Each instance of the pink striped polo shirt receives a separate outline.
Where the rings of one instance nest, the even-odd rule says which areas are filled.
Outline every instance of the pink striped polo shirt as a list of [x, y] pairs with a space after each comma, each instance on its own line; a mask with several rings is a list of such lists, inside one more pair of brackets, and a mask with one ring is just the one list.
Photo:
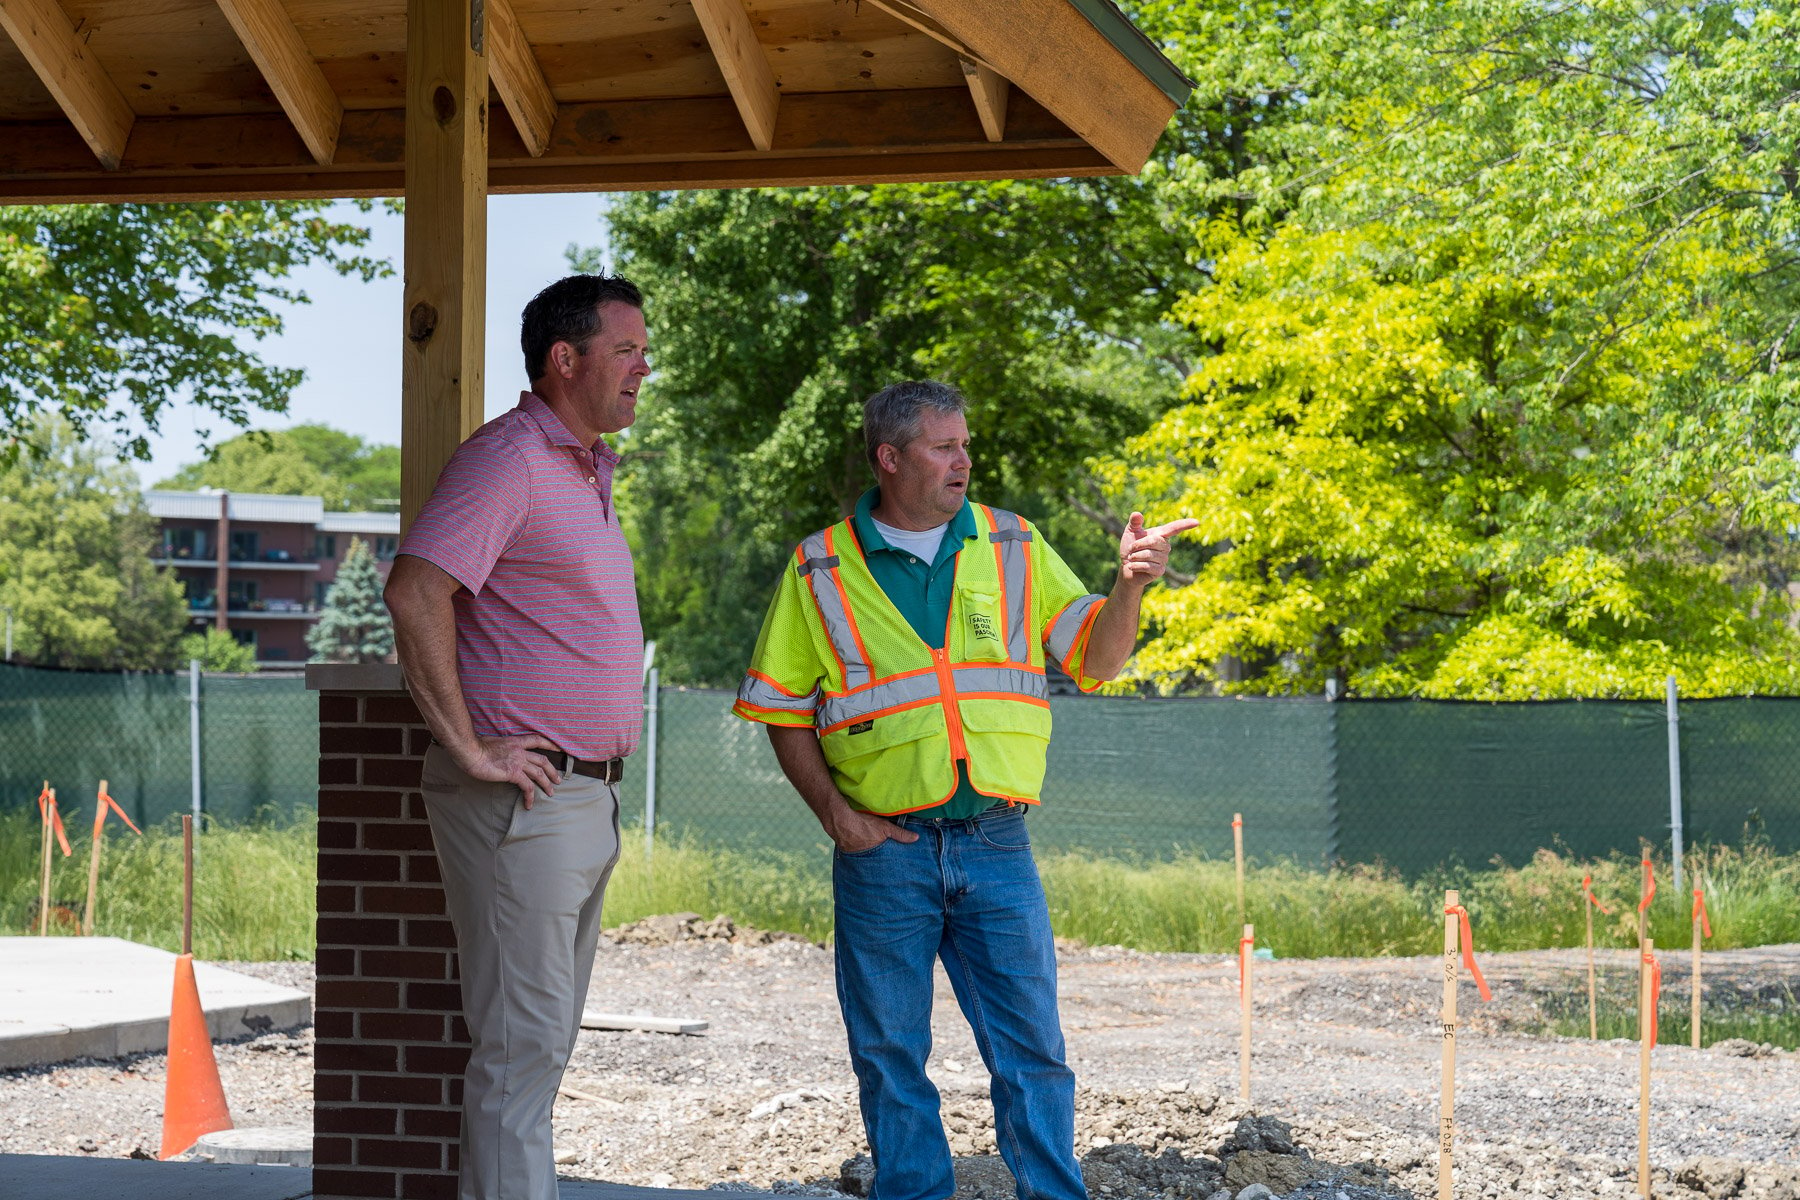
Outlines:
[[444, 468], [431, 497], [410, 527], [399, 552], [431, 561], [464, 586], [454, 597], [457, 651], [461, 685], [476, 733], [485, 737], [537, 733], [580, 758], [601, 759], [630, 754], [637, 748], [641, 723], [643, 642], [634, 584], [633, 563], [612, 502], [612, 478], [618, 456], [601, 441], [583, 448], [540, 397], [526, 391], [518, 407], [488, 422], [463, 443]]

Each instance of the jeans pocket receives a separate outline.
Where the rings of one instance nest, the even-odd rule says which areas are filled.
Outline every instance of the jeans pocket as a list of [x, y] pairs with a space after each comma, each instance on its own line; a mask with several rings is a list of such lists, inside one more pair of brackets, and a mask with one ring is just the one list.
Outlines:
[[851, 860], [864, 860], [872, 858], [885, 847], [891, 844], [894, 839], [885, 837], [882, 841], [864, 850], [849, 852], [834, 847], [834, 854], [839, 858]]
[[978, 822], [974, 825], [976, 836], [983, 845], [996, 850], [1011, 851], [1030, 850], [1030, 839], [1023, 812], [1014, 812], [1006, 815]]

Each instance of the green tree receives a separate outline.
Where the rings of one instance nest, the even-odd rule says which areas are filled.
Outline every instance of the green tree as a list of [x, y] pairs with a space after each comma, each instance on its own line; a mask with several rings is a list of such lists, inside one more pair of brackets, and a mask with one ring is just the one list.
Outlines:
[[1315, 692], [1330, 677], [1363, 694], [1501, 698], [1656, 695], [1670, 672], [1694, 695], [1800, 688], [1800, 655], [1786, 585], [1795, 576], [1800, 410], [1787, 346], [1800, 300], [1794, 205], [1793, 5], [1657, 7], [1634, 1], [1554, 8], [1492, 3], [1344, 3], [1309, 5], [1264, 30], [1261, 93], [1307, 95], [1305, 114], [1255, 131], [1259, 166], [1227, 178], [1196, 162], [1176, 166], [1191, 207], [1236, 201], [1197, 241], [1209, 273], [1174, 308], [1209, 353], [1176, 406], [1123, 453], [1097, 463], [1115, 502], [1192, 513], [1210, 544], [1191, 587], [1160, 589], [1147, 605], [1155, 637], [1137, 659], [1140, 676], [1168, 689], [1208, 682], [1224, 656], [1259, 665], [1244, 690]]
[[329, 219], [321, 202], [0, 206], [0, 461], [9, 461], [32, 443], [33, 413], [59, 413], [83, 439], [105, 431], [131, 457], [148, 459], [148, 440], [167, 405], [179, 397], [216, 416], [225, 425], [243, 426], [255, 411], [282, 412], [302, 372], [265, 364], [253, 351], [254, 342], [280, 330], [281, 320], [267, 309], [271, 300], [304, 301], [305, 296], [286, 282], [296, 268], [318, 260], [367, 279], [390, 272], [386, 265], [353, 253], [367, 242], [368, 230]]
[[366, 442], [363, 438], [320, 424], [303, 424], [284, 430], [246, 432], [218, 444], [206, 460], [185, 466], [157, 487], [187, 490], [210, 487], [241, 493], [320, 495], [329, 511], [391, 510], [399, 495], [399, 448]]
[[394, 652], [394, 639], [391, 619], [382, 597], [382, 580], [372, 552], [360, 538], [353, 538], [338, 571], [319, 621], [306, 634], [313, 661], [362, 663], [383, 661]]
[[202, 633], [185, 634], [180, 640], [177, 663], [185, 664], [198, 659], [204, 672], [244, 674], [256, 671], [255, 649], [248, 644], [237, 641], [229, 631], [209, 627]]
[[15, 652], [25, 662], [57, 667], [150, 670], [172, 667], [186, 612], [181, 587], [172, 572], [150, 566], [157, 526], [143, 507], [135, 473], [113, 462], [102, 448], [83, 442], [68, 422], [42, 414], [24, 432], [42, 454], [22, 456], [0, 470], [0, 604], [13, 615]]

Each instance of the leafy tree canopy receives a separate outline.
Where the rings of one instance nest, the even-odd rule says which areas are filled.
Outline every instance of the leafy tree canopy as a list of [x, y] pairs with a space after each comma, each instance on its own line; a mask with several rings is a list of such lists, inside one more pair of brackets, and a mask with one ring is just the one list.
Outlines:
[[307, 633], [307, 643], [314, 661], [362, 663], [385, 661], [394, 651], [394, 636], [391, 618], [383, 599], [383, 582], [373, 555], [363, 539], [353, 538], [330, 589], [320, 619]]
[[265, 364], [254, 352], [254, 343], [282, 328], [268, 302], [305, 300], [287, 281], [297, 267], [318, 260], [367, 280], [389, 272], [387, 265], [354, 253], [367, 242], [368, 230], [328, 219], [321, 202], [0, 207], [0, 460], [10, 460], [29, 445], [33, 413], [59, 413], [82, 439], [105, 433], [133, 458], [148, 458], [148, 440], [167, 405], [186, 399], [228, 426], [244, 426], [256, 411], [283, 412], [302, 371]]
[[389, 511], [395, 507], [399, 493], [400, 455], [397, 447], [366, 442], [360, 437], [320, 424], [303, 424], [285, 430], [245, 432], [217, 445], [207, 460], [189, 465], [156, 486], [187, 491], [209, 486], [235, 492], [310, 495], [322, 496], [328, 511]]
[[177, 656], [179, 665], [198, 660], [203, 671], [218, 673], [245, 674], [256, 671], [255, 649], [250, 644], [237, 641], [229, 631], [210, 627], [203, 632], [185, 634], [180, 640]]
[[1248, 128], [1253, 168], [1227, 176], [1196, 160], [1176, 164], [1172, 186], [1192, 209], [1231, 203], [1197, 240], [1206, 271], [1174, 304], [1208, 355], [1175, 406], [1122, 454], [1096, 460], [1114, 503], [1170, 506], [1200, 518], [1211, 546], [1192, 586], [1160, 590], [1148, 606], [1156, 635], [1137, 659], [1140, 677], [1171, 688], [1207, 681], [1224, 655], [1256, 665], [1244, 690], [1315, 692], [1330, 676], [1365, 694], [1501, 698], [1656, 695], [1671, 671], [1690, 695], [1797, 689], [1800, 675], [1787, 586], [1800, 566], [1794, 540], [1800, 415], [1790, 354], [1800, 263], [1793, 255], [1796, 113], [1791, 98], [1794, 5], [1659, 7], [1631, 0], [1580, 6], [1332, 1], [1263, 14], [1250, 52], [1219, 64], [1245, 96], [1304, 95], [1285, 120]]
[[69, 668], [157, 670], [172, 667], [187, 612], [182, 590], [173, 573], [150, 565], [158, 527], [143, 507], [135, 474], [100, 448], [83, 441], [68, 422], [42, 414], [24, 432], [43, 453], [23, 456], [0, 468], [0, 605], [13, 615], [15, 653], [23, 662]]

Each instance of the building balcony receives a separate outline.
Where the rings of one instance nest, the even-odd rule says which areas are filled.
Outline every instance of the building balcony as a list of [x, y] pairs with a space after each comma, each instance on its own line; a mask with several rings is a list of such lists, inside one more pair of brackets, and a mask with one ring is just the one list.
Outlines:
[[[316, 620], [322, 610], [316, 605], [309, 605], [296, 601], [260, 601], [256, 607], [242, 608], [233, 607], [226, 610], [228, 620]], [[212, 621], [217, 615], [216, 606], [211, 604], [201, 605], [189, 604], [188, 611], [191, 619], [198, 621]]]
[[[241, 559], [230, 559], [226, 566], [231, 570], [249, 569], [260, 570], [318, 572], [321, 565], [316, 558], [295, 556], [285, 559], [273, 560], [261, 558], [251, 560]], [[153, 565], [165, 567], [217, 569], [217, 559], [194, 558], [164, 555], [151, 558]]]

